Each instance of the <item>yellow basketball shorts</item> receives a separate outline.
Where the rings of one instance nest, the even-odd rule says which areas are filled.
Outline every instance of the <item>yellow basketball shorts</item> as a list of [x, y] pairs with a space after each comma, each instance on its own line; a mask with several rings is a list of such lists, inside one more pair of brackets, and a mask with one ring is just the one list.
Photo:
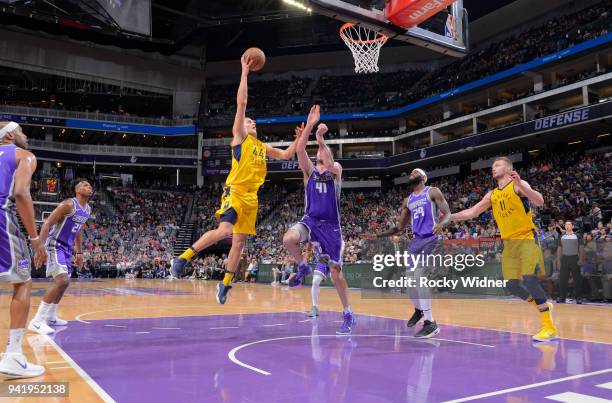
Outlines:
[[239, 191], [226, 187], [221, 198], [221, 207], [215, 213], [216, 219], [221, 219], [221, 215], [233, 208], [237, 215], [237, 219], [233, 228], [233, 233], [242, 234], [256, 235], [256, 223], [258, 208], [258, 204], [257, 191]]
[[521, 280], [523, 276], [536, 274], [536, 268], [540, 267], [540, 271], [544, 269], [543, 264], [543, 252], [537, 238], [535, 239], [516, 239], [503, 241], [502, 264], [502, 272], [505, 280], [510, 280], [514, 279]]

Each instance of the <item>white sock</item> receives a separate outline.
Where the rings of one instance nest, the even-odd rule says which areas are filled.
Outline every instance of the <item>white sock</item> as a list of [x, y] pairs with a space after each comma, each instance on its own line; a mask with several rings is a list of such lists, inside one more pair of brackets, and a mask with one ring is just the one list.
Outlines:
[[322, 277], [316, 274], [313, 278], [312, 286], [311, 290], [312, 296], [312, 302], [313, 306], [318, 307], [318, 301], [320, 289], [320, 284], [322, 281]]
[[420, 299], [419, 301], [420, 309], [422, 309], [424, 314], [425, 320], [433, 321], [431, 306], [431, 300], [429, 299]]
[[48, 318], [51, 319], [57, 319], [57, 314], [58, 304], [52, 303], [50, 306], [48, 313]]
[[420, 300], [417, 298], [412, 298], [412, 301], [416, 310], [422, 310], [421, 306], [420, 305]]
[[36, 315], [34, 319], [36, 322], [45, 320], [49, 312], [51, 305], [43, 301], [41, 301]]
[[24, 328], [20, 328], [16, 329], [9, 329], [9, 335], [7, 345], [7, 353], [13, 353], [22, 354], [22, 339], [24, 332]]
[[347, 313], [352, 314], [352, 309], [350, 305], [342, 311], [344, 312], [342, 313]]

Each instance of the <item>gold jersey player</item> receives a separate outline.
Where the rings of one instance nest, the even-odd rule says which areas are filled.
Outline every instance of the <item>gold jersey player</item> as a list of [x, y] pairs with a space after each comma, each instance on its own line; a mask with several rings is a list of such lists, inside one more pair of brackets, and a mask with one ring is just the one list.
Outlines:
[[553, 305], [547, 302], [547, 296], [536, 276], [536, 268], [539, 264], [542, 271], [543, 267], [542, 249], [539, 243], [539, 234], [533, 221], [530, 203], [537, 207], [542, 206], [544, 202], [542, 195], [536, 191], [513, 170], [512, 161], [505, 157], [498, 157], [492, 165], [492, 174], [497, 183], [497, 187], [487, 193], [481, 201], [472, 207], [452, 215], [451, 219], [455, 221], [468, 220], [477, 217], [486, 210], [492, 208], [494, 218], [500, 231], [504, 246], [502, 257], [502, 270], [508, 291], [526, 301], [536, 305], [541, 315], [542, 325], [540, 331], [532, 337], [536, 341], [549, 341], [558, 337], [556, 328], [553, 322], [551, 312]]
[[248, 235], [256, 235], [256, 219], [258, 208], [258, 201], [257, 192], [265, 180], [267, 172], [266, 157], [284, 160], [290, 159], [294, 156], [296, 146], [295, 142], [285, 150], [275, 148], [257, 139], [256, 123], [253, 119], [245, 117], [248, 96], [247, 81], [248, 75], [253, 63], [245, 54], [241, 59], [242, 67], [242, 73], [237, 95], [237, 109], [232, 130], [233, 138], [231, 143], [232, 151], [232, 166], [226, 182], [221, 200], [221, 208], [214, 213], [220, 222], [218, 228], [207, 232], [197, 241], [172, 262], [172, 274], [175, 278], [181, 275], [186, 264], [201, 251], [223, 239], [232, 236], [232, 244], [228, 259], [227, 270], [222, 282], [217, 285], [217, 301], [221, 304], [225, 303], [231, 282], [238, 267], [241, 255]]

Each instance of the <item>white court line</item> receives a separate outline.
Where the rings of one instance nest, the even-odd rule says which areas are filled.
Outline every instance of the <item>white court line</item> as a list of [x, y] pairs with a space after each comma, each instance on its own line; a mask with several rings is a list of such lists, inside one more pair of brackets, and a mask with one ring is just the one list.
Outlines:
[[150, 329], [159, 330], [180, 330], [180, 328], [176, 327], [153, 327]]
[[[494, 331], [515, 334], [531, 336], [531, 334], [527, 333], [519, 332], [503, 329], [490, 328], [455, 324], [441, 323], [444, 325], [463, 328], [476, 329]], [[608, 342], [598, 341], [594, 341], [574, 338], [560, 337], [559, 340], [568, 340], [589, 343], [609, 345], [612, 345], [612, 343]], [[402, 318], [385, 316], [376, 314], [377, 315], [364, 313], [365, 314], [356, 313], [354, 312], [355, 315], [362, 316], [377, 317], [396, 320], [403, 321], [407, 320]], [[337, 311], [329, 311], [332, 312], [339, 312]]]
[[570, 392], [566, 392], [554, 395], [548, 396], [547, 395], [546, 399], [553, 400], [565, 403], [574, 403], [578, 402], [583, 403], [610, 403], [610, 400], [602, 398], [586, 395], [580, 393]]
[[279, 326], [286, 325], [282, 323], [278, 323], [280, 324], [268, 324], [262, 326], [264, 327], [268, 327]]
[[102, 326], [108, 327], [123, 328], [127, 328], [127, 325], [117, 325], [109, 324], [105, 324]]
[[[254, 345], [273, 341], [304, 338], [321, 337], [332, 337], [336, 338], [341, 336], [334, 334], [329, 334], [325, 335], [319, 335], [315, 336], [309, 335], [293, 336], [265, 339], [241, 345], [233, 349], [228, 353], [228, 357], [233, 363], [263, 375], [271, 375], [271, 373], [245, 363], [236, 358], [236, 353], [242, 349]], [[418, 342], [423, 342], [410, 335], [399, 336], [393, 335], [374, 335], [364, 334], [354, 335], [354, 334], [350, 337], [374, 337], [405, 338]], [[429, 340], [435, 340], [446, 341], [455, 343], [475, 345], [490, 348], [496, 347], [495, 346], [459, 341], [446, 339], [432, 338]]]
[[[82, 317], [97, 313], [106, 312], [120, 311], [131, 309], [143, 309], [140, 307], [121, 307], [103, 310], [87, 312], [80, 314], [75, 317], [76, 321], [87, 324], [91, 324], [91, 322], [83, 320]], [[246, 312], [235, 314], [236, 313], [220, 314], [188, 315], [191, 316], [216, 316], [247, 315], [279, 314], [280, 313], [305, 313], [302, 311], [292, 311], [272, 312], [266, 311], [268, 312]], [[155, 316], [157, 317], [147, 316], [148, 317], [108, 318], [96, 319], [94, 320], [135, 319], [167, 318], [183, 317], [181, 316]], [[171, 309], [179, 309], [202, 308], [202, 305], [186, 305], [182, 306], [172, 306]]]
[[102, 389], [81, 367], [50, 337], [46, 335], [47, 340], [70, 365], [83, 379], [98, 395], [104, 402], [109, 402], [115, 403], [115, 400]]
[[151, 333], [147, 331], [144, 331], [140, 332], [135, 332], [135, 334], [149, 334]]
[[612, 382], [609, 382], [607, 383], [596, 385], [597, 387], [602, 388], [608, 389], [612, 390]]
[[608, 373], [612, 372], [612, 368], [581, 374], [551, 380], [537, 383], [520, 386], [478, 395], [470, 396], [458, 399], [447, 401], [442, 403], [457, 403], [475, 400], [490, 397], [522, 390], [530, 389], [571, 380], [592, 376]]
[[229, 326], [225, 327], [214, 327], [208, 328], [211, 330], [228, 329], [237, 329], [240, 327], [236, 326]]
[[313, 321], [311, 320], [315, 318], [310, 318], [312, 319], [309, 319], [298, 321], [300, 323], [309, 322]]

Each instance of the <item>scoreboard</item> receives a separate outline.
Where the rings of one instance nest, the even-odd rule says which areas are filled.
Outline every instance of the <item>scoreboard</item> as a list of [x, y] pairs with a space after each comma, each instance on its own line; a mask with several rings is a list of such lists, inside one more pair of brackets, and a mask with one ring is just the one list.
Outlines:
[[230, 144], [223, 146], [204, 146], [202, 149], [202, 176], [211, 176], [228, 174], [231, 167], [231, 161], [232, 157]]

